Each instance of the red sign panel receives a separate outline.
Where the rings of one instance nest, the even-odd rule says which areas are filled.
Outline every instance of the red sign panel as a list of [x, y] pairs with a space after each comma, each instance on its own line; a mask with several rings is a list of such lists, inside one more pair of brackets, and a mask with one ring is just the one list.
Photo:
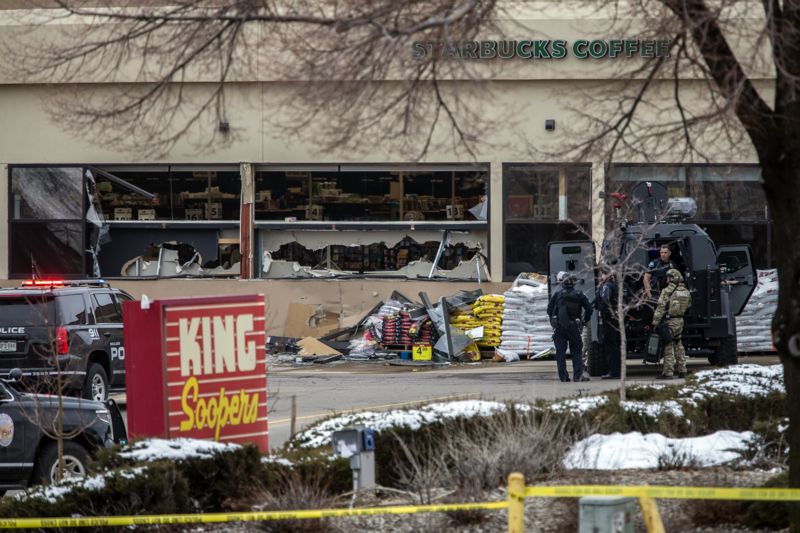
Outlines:
[[[138, 302], [129, 302], [125, 308], [125, 331], [129, 429], [132, 436], [190, 437], [224, 442], [255, 443], [263, 452], [267, 452], [268, 444], [264, 301], [263, 295], [253, 296], [213, 297], [156, 300], [150, 304], [150, 309], [141, 309]], [[161, 350], [153, 350], [153, 338], [156, 334]], [[148, 323], [151, 330], [158, 324], [158, 331], [140, 331]], [[154, 411], [160, 403], [160, 417]], [[158, 353], [158, 361], [153, 360], [153, 352]]]

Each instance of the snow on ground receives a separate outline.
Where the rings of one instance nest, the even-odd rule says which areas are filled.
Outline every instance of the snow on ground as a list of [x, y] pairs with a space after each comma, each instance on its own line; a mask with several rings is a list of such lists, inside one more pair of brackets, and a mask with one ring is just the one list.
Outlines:
[[[378, 412], [368, 411], [343, 415], [326, 420], [300, 433], [296, 437], [303, 447], [311, 448], [329, 445], [333, 432], [348, 427], [358, 424], [379, 431], [397, 427], [402, 427], [416, 430], [425, 425], [444, 420], [460, 418], [470, 418], [474, 416], [489, 416], [507, 410], [507, 405], [501, 402], [477, 400], [464, 400], [458, 401], [432, 403], [416, 409], [382, 411]], [[515, 409], [526, 411], [532, 409], [528, 404], [516, 404]]]
[[45, 500], [51, 503], [55, 503], [59, 498], [70, 493], [74, 489], [79, 487], [85, 489], [99, 491], [105, 487], [106, 477], [115, 474], [123, 477], [130, 478], [134, 477], [142, 472], [145, 468], [139, 467], [129, 469], [121, 470], [114, 472], [107, 472], [100, 474], [87, 477], [74, 477], [62, 479], [61, 483], [44, 486], [36, 486], [19, 493], [14, 496], [17, 500], [26, 500], [35, 498]]
[[696, 383], [681, 389], [678, 394], [694, 399], [700, 399], [722, 393], [731, 395], [748, 397], [765, 396], [773, 392], [785, 393], [785, 388], [783, 380], [783, 365], [774, 365], [766, 366], [750, 364], [746, 364], [717, 369], [697, 372], [694, 376]]
[[668, 413], [674, 416], [679, 417], [683, 415], [683, 409], [680, 403], [672, 400], [655, 402], [633, 401], [625, 401], [621, 402], [622, 408], [628, 412], [632, 412], [652, 418], [656, 419], [663, 414]]
[[562, 462], [566, 469], [590, 469], [605, 470], [628, 469], [649, 469], [658, 468], [660, 464], [675, 467], [681, 466], [708, 467], [722, 465], [741, 458], [741, 452], [757, 437], [751, 432], [720, 431], [707, 436], [687, 438], [669, 438], [655, 433], [644, 435], [638, 432], [622, 434], [616, 433], [609, 435], [592, 435], [585, 439], [576, 443], [568, 452]]
[[212, 441], [182, 438], [170, 440], [152, 438], [134, 442], [123, 450], [119, 455], [124, 458], [140, 461], [152, 461], [163, 459], [182, 460], [180, 459], [210, 457], [215, 453], [233, 450], [241, 446], [231, 443], [221, 443]]
[[573, 414], [579, 415], [608, 403], [608, 397], [604, 396], [589, 396], [587, 397], [581, 397], [573, 399], [562, 400], [562, 401], [553, 403], [550, 405], [550, 409], [555, 412], [561, 413], [566, 412]]

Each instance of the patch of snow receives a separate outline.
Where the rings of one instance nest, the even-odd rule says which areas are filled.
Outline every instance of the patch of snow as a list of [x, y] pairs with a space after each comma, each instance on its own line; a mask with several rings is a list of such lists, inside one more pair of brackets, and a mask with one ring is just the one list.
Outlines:
[[655, 419], [665, 413], [669, 413], [676, 417], [683, 417], [683, 408], [679, 402], [672, 400], [657, 402], [631, 401], [625, 401], [621, 402], [621, 406], [625, 411], [632, 412]]
[[154, 438], [134, 442], [125, 448], [119, 455], [124, 458], [132, 459], [138, 461], [153, 461], [161, 459], [167, 459], [178, 460], [192, 458], [210, 457], [216, 453], [235, 450], [241, 445], [230, 443], [222, 443], [205, 440], [182, 438], [169, 440]]
[[[379, 431], [400, 427], [418, 430], [424, 425], [446, 420], [461, 418], [471, 418], [475, 416], [489, 416], [507, 410], [507, 405], [501, 402], [478, 400], [463, 400], [459, 401], [432, 403], [416, 409], [381, 411], [368, 411], [341, 415], [324, 421], [300, 433], [296, 437], [303, 447], [312, 448], [328, 445], [333, 432], [355, 425], [361, 425]], [[513, 407], [520, 411], [530, 411], [531, 406], [526, 404], [517, 404]]]
[[661, 458], [674, 467], [679, 465], [709, 467], [729, 463], [740, 458], [741, 453], [756, 436], [751, 432], [720, 431], [707, 436], [687, 438], [668, 438], [660, 434], [653, 433], [645, 435], [635, 432], [623, 434], [619, 433], [608, 435], [593, 435], [576, 443], [567, 453], [563, 461], [564, 467], [568, 469], [594, 469], [601, 470], [624, 469], [657, 469]]
[[761, 365], [748, 364], [698, 372], [694, 375], [695, 384], [682, 388], [679, 392], [695, 399], [701, 399], [710, 395], [715, 395], [721, 393], [748, 397], [765, 396], [772, 393], [785, 393], [785, 387], [783, 381], [783, 365]]
[[279, 464], [286, 467], [290, 468], [294, 468], [294, 463], [287, 459], [283, 457], [269, 455], [267, 456], [262, 456], [261, 461], [264, 464]]
[[555, 412], [562, 413], [567, 412], [573, 414], [581, 414], [599, 407], [607, 403], [609, 398], [605, 396], [589, 396], [587, 397], [583, 397], [565, 400], [551, 404], [550, 409]]
[[55, 503], [61, 497], [70, 494], [74, 489], [79, 488], [98, 491], [104, 489], [106, 482], [106, 478], [114, 474], [120, 475], [126, 478], [133, 478], [141, 474], [144, 470], [143, 466], [127, 469], [107, 472], [93, 476], [64, 478], [61, 483], [44, 486], [36, 486], [15, 495], [16, 500], [40, 499], [45, 500], [51, 503]]

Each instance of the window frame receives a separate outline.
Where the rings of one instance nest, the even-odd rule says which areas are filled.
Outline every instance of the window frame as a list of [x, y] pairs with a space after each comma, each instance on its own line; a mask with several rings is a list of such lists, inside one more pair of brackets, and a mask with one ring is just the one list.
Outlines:
[[502, 225], [501, 235], [502, 243], [502, 275], [500, 279], [504, 282], [516, 280], [516, 275], [507, 275], [508, 257], [505, 250], [508, 245], [508, 224], [529, 224], [541, 226], [557, 226], [568, 224], [570, 209], [569, 202], [567, 206], [567, 220], [562, 221], [557, 218], [536, 220], [524, 219], [508, 219], [508, 213], [509, 181], [506, 175], [507, 169], [512, 166], [527, 167], [544, 170], [585, 170], [588, 175], [589, 197], [588, 216], [586, 222], [572, 222], [582, 227], [586, 226], [586, 230], [591, 236], [592, 228], [592, 207], [591, 203], [592, 193], [592, 180], [593, 164], [586, 162], [538, 162], [511, 161], [502, 163], [501, 168], [502, 175], [501, 179], [503, 192], [500, 224]]

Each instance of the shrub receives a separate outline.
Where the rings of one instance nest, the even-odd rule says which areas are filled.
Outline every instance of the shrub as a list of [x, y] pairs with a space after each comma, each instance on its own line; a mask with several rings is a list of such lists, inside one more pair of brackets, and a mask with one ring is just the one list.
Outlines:
[[[747, 526], [754, 528], [769, 529], [783, 529], [789, 527], [789, 510], [787, 502], [759, 501], [753, 502], [745, 502], [744, 507], [745, 511], [744, 522]], [[788, 471], [771, 478], [762, 487], [769, 488], [784, 488], [788, 487]]]
[[475, 493], [505, 484], [508, 474], [513, 471], [521, 472], [529, 479], [548, 477], [559, 471], [565, 451], [577, 439], [588, 433], [588, 429], [578, 434], [566, 428], [565, 420], [532, 412], [521, 412], [509, 409], [504, 412], [488, 417], [452, 420], [444, 428], [438, 427], [429, 432], [419, 432], [410, 439], [398, 432], [393, 433], [395, 453], [391, 474], [398, 486], [414, 491], [422, 502], [428, 503], [431, 498], [430, 487], [456, 488], [463, 494]]
[[[274, 482], [271, 486], [269, 491], [261, 494], [259, 498], [261, 503], [254, 506], [254, 510], [261, 511], [301, 509], [316, 509], [333, 507], [333, 501], [330, 494], [327, 481], [321, 476], [323, 471], [319, 470], [312, 476], [304, 476], [296, 470], [288, 468], [274, 470]], [[333, 530], [328, 519], [305, 519], [301, 520], [279, 520], [262, 522], [259, 527], [265, 531], [277, 533], [310, 532], [322, 532]]]
[[72, 491], [61, 497], [48, 497], [46, 486], [35, 489], [31, 496], [26, 499], [6, 498], [0, 500], [0, 517], [51, 517], [81, 515], [86, 516], [187, 513], [192, 511], [189, 485], [172, 463], [165, 461], [150, 464], [135, 475], [120, 470], [106, 476], [104, 486], [100, 488], [86, 488], [82, 486], [75, 486]]

